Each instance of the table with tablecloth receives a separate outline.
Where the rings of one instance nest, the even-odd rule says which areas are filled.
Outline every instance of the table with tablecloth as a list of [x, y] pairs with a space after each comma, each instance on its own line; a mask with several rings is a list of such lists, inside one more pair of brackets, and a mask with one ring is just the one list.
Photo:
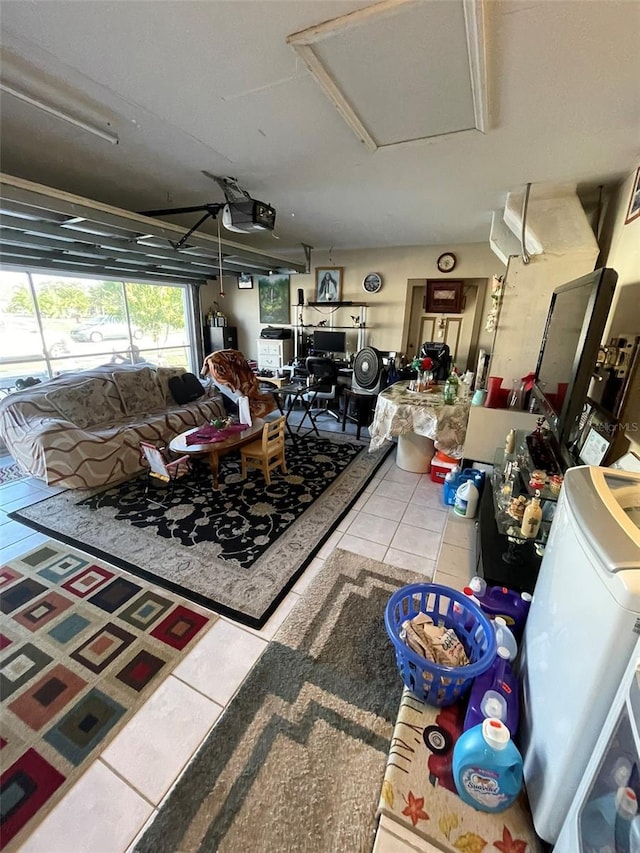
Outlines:
[[444, 404], [444, 386], [437, 386], [430, 390], [421, 392], [409, 391], [409, 381], [400, 381], [383, 390], [378, 397], [373, 422], [370, 427], [370, 451], [378, 450], [386, 441], [399, 437], [399, 454], [409, 457], [419, 453], [428, 454], [429, 442], [434, 442], [431, 446], [456, 459], [462, 458], [470, 405], [469, 401], [459, 398], [454, 405]]

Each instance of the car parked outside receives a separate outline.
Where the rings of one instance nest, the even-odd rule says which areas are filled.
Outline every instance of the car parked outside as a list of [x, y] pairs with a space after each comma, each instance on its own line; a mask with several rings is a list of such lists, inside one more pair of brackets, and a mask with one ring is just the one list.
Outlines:
[[43, 359], [45, 348], [50, 358], [56, 358], [69, 354], [68, 342], [58, 330], [45, 328], [45, 335], [46, 347], [44, 347], [37, 320], [33, 317], [8, 314], [0, 314], [0, 357], [7, 362], [18, 359], [23, 361], [26, 356], [36, 359]]
[[[102, 315], [94, 318], [71, 329], [70, 336], [74, 341], [85, 342], [98, 342], [109, 339], [129, 339], [129, 327], [126, 321], [116, 316]], [[132, 337], [137, 340], [142, 338], [143, 333], [140, 327], [132, 326]]]

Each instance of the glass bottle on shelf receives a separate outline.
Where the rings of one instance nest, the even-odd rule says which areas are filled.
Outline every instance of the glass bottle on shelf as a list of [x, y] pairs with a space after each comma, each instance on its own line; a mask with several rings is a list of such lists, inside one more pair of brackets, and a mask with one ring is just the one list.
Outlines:
[[520, 530], [522, 536], [526, 538], [535, 539], [538, 534], [542, 520], [542, 511], [540, 499], [540, 491], [536, 491], [535, 495], [525, 509]]
[[512, 497], [517, 496], [519, 491], [518, 486], [520, 470], [517, 461], [512, 458], [506, 461], [503, 473], [503, 479], [499, 489], [498, 502], [501, 509], [505, 510], [509, 504]]
[[515, 452], [515, 448], [516, 438], [515, 429], [511, 429], [507, 435], [505, 441], [505, 459], [513, 459]]
[[445, 383], [443, 399], [445, 404], [449, 405], [453, 405], [457, 402], [458, 394], [459, 381], [456, 368], [457, 367], [453, 366], [450, 374]]
[[507, 407], [516, 410], [522, 410], [524, 407], [524, 403], [526, 391], [526, 384], [523, 380], [513, 379], [512, 387], [507, 402]]

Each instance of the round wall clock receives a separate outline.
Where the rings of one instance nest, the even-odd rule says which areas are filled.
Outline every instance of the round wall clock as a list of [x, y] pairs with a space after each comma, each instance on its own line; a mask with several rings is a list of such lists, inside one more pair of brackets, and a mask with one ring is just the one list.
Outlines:
[[439, 256], [437, 260], [437, 267], [440, 272], [451, 272], [454, 268], [456, 264], [456, 258], [454, 254], [450, 252], [446, 252]]
[[381, 289], [382, 281], [380, 274], [376, 273], [370, 273], [365, 276], [362, 286], [367, 293], [377, 293]]

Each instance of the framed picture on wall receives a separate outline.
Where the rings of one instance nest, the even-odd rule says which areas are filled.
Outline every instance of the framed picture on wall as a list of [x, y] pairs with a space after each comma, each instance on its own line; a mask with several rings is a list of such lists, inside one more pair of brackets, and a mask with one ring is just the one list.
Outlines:
[[238, 277], [238, 289], [253, 289], [253, 278], [251, 275], [244, 273], [240, 273]]
[[343, 267], [335, 267], [331, 268], [315, 268], [316, 288], [316, 302], [340, 302], [342, 290]]
[[427, 313], [438, 313], [457, 314], [462, 312], [463, 308], [463, 281], [437, 280], [427, 280], [425, 297], [424, 308]]
[[626, 225], [640, 216], [640, 168], [638, 166], [633, 183], [627, 216], [625, 220]]
[[290, 324], [290, 277], [286, 275], [270, 275], [258, 277], [259, 305], [259, 313], [260, 323], [271, 324]]

